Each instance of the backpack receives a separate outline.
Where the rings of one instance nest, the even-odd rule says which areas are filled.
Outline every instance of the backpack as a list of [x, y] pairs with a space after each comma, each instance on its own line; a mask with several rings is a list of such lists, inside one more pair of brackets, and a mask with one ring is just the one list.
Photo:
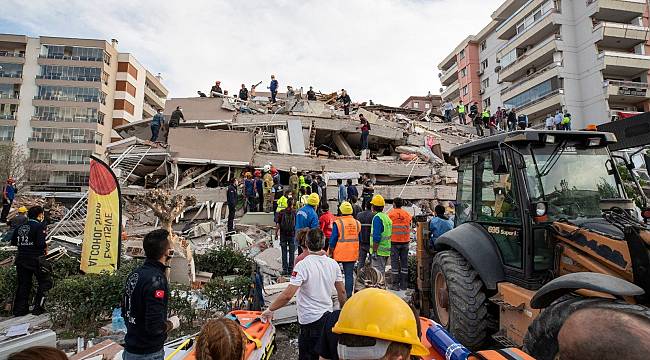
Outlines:
[[295, 226], [295, 215], [293, 211], [289, 211], [283, 210], [282, 212], [282, 216], [280, 224], [280, 230], [285, 234], [294, 232]]

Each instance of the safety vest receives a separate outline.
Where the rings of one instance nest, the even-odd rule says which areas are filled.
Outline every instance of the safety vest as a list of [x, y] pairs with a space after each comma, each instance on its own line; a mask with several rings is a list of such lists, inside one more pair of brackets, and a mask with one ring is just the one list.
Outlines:
[[465, 113], [465, 106], [463, 105], [458, 105], [458, 113]]
[[284, 195], [280, 197], [277, 202], [277, 208], [276, 212], [278, 213], [287, 208], [288, 206], [287, 199]]
[[410, 233], [412, 216], [406, 211], [400, 208], [394, 208], [388, 212], [388, 216], [392, 222], [392, 234], [391, 238], [393, 243], [408, 243], [410, 240]]
[[[392, 226], [392, 222], [386, 214], [382, 212], [378, 212], [373, 218], [374, 223], [374, 217], [378, 217], [381, 219], [383, 226], [383, 230], [377, 252], [377, 255], [382, 256], [390, 256], [391, 246]], [[373, 242], [374, 227], [371, 228], [370, 245], [370, 253], [373, 254], [374, 253], [373, 246], [374, 246]]]
[[299, 178], [299, 184], [300, 188], [305, 188], [309, 186], [311, 186], [310, 185], [306, 183], [304, 176], [301, 175]]
[[482, 113], [482, 117], [484, 118], [488, 118], [490, 117], [490, 113], [489, 110], [484, 110]]
[[565, 125], [570, 124], [571, 120], [571, 118], [567, 116], [564, 116], [562, 121], [561, 122], [562, 125]]
[[359, 235], [361, 228], [360, 222], [353, 218], [352, 215], [346, 215], [338, 218], [335, 222], [338, 232], [338, 237], [336, 245], [333, 252], [333, 258], [338, 262], [352, 262], [357, 261], [359, 253]]

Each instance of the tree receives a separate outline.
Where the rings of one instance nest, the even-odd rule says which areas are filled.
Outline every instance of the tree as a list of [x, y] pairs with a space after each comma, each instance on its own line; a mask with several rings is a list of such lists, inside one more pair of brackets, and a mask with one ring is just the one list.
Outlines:
[[22, 187], [27, 180], [28, 174], [36, 169], [35, 164], [30, 160], [28, 152], [25, 147], [14, 142], [6, 144], [0, 144], [0, 179], [4, 180], [10, 177], [13, 177], [18, 187]]
[[[192, 196], [183, 196], [178, 194], [174, 195], [171, 190], [157, 188], [148, 191], [145, 193], [137, 195], [134, 200], [136, 202], [147, 206], [153, 210], [154, 214], [159, 220], [161, 228], [168, 230], [170, 234], [173, 234], [172, 225], [175, 218], [180, 215], [185, 208], [192, 206], [196, 204], [196, 198]], [[176, 242], [176, 237], [172, 235], [172, 239]]]

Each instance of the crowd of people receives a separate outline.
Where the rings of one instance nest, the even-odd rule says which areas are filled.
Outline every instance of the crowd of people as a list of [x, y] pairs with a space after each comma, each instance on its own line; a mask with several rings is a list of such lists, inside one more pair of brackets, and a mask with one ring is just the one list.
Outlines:
[[[515, 107], [507, 109], [499, 106], [493, 115], [488, 106], [480, 111], [478, 102], [474, 102], [468, 106], [461, 99], [456, 106], [451, 101], [447, 100], [442, 105], [442, 112], [444, 116], [445, 122], [452, 122], [454, 113], [457, 115], [458, 124], [473, 126], [476, 130], [476, 135], [481, 136], [492, 135], [506, 131], [524, 130], [532, 127], [527, 115], [522, 113], [517, 114]], [[571, 115], [566, 109], [564, 112], [558, 110], [554, 113], [549, 113], [545, 120], [544, 128], [548, 130], [571, 130]]]

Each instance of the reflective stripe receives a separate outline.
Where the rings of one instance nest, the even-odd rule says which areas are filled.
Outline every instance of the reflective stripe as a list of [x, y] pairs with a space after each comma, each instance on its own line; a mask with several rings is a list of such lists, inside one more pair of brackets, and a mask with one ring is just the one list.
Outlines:
[[[333, 251], [333, 257], [336, 261], [343, 262], [355, 261], [358, 259], [359, 247], [358, 239], [360, 230], [360, 223], [350, 215], [346, 215], [337, 219], [335, 222], [338, 232], [338, 239]], [[350, 226], [352, 221], [355, 225], [355, 227]], [[348, 226], [346, 229], [346, 221]]]

